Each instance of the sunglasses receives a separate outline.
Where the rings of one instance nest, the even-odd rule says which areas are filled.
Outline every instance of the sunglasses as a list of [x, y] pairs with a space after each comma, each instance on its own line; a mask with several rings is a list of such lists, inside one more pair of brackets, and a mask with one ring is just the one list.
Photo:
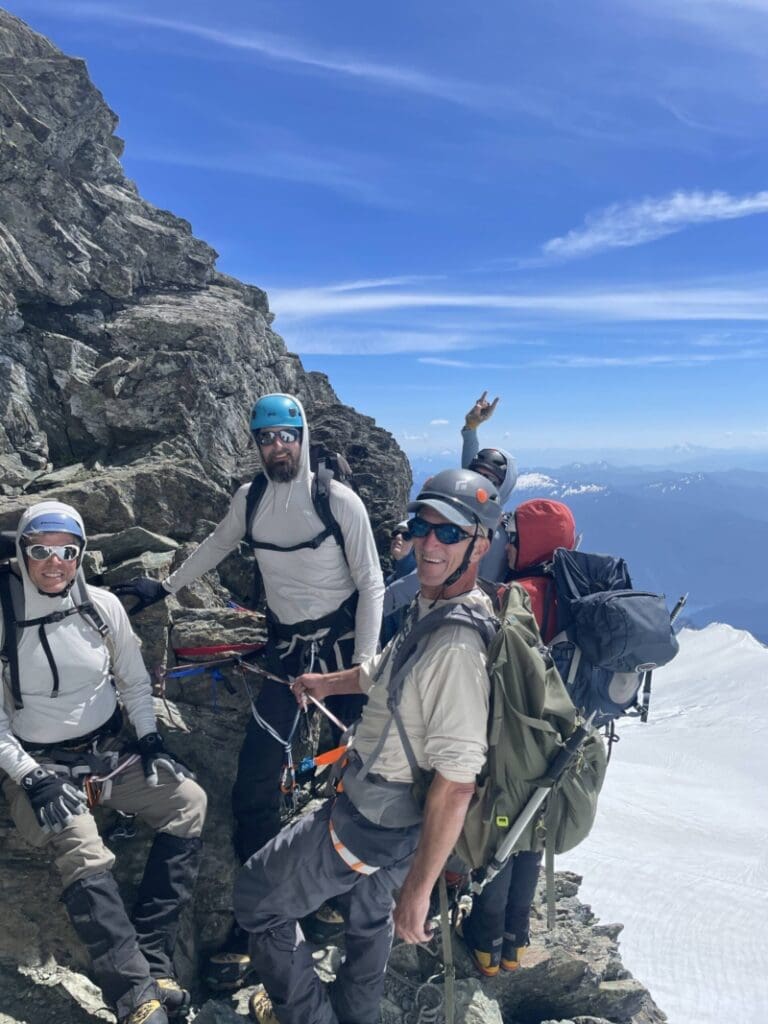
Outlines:
[[256, 437], [257, 444], [261, 447], [267, 447], [275, 444], [278, 439], [285, 445], [295, 443], [299, 440], [300, 431], [296, 428], [285, 427], [277, 429], [266, 429], [259, 432]]
[[507, 543], [517, 546], [518, 536], [517, 531], [513, 527], [505, 528]]
[[452, 545], [471, 538], [462, 528], [452, 523], [444, 523], [434, 524], [416, 515], [409, 523], [409, 533], [411, 538], [426, 538], [430, 532], [434, 531], [436, 537], [439, 542], [446, 545]]
[[79, 557], [81, 549], [75, 545], [54, 545], [32, 544], [25, 548], [27, 556], [35, 561], [44, 561], [55, 555], [61, 560], [67, 562], [74, 561]]

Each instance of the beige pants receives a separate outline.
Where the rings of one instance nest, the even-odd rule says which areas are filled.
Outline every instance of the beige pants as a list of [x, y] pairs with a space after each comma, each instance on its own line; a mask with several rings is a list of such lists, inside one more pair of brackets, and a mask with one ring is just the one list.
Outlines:
[[[158, 785], [150, 788], [145, 779], [141, 764], [137, 762], [113, 779], [110, 797], [101, 801], [102, 806], [135, 815], [153, 829], [181, 838], [194, 838], [201, 834], [206, 814], [207, 798], [202, 788], [193, 780], [176, 781], [171, 774], [161, 768], [158, 774]], [[56, 834], [42, 832], [28, 798], [21, 787], [7, 777], [2, 786], [14, 821], [20, 833], [29, 844], [38, 848], [51, 847], [65, 888], [82, 878], [114, 867], [115, 857], [100, 837], [94, 817], [90, 812], [74, 816], [66, 827]], [[39, 762], [44, 766], [47, 760], [40, 757]]]

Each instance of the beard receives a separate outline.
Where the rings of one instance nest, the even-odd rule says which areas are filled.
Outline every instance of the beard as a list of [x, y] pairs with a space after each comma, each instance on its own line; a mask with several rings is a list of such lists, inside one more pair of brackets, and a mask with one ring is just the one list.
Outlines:
[[264, 461], [264, 468], [266, 473], [270, 480], [277, 483], [286, 483], [292, 481], [297, 477], [299, 469], [299, 455], [298, 452], [295, 456], [291, 455], [286, 459], [275, 462]]

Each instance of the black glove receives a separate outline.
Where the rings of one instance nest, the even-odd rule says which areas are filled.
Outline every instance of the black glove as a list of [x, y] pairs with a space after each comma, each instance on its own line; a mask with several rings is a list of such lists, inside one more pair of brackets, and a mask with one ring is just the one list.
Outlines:
[[87, 801], [85, 795], [73, 785], [45, 768], [38, 766], [20, 780], [20, 784], [29, 799], [39, 824], [44, 833], [58, 833], [72, 820], [73, 816], [87, 812]]
[[138, 602], [131, 610], [129, 614], [135, 614], [156, 603], [167, 598], [169, 594], [160, 581], [149, 577], [136, 577], [124, 583], [116, 584], [111, 587], [112, 592], [120, 597], [128, 596], [137, 598]]
[[138, 740], [138, 747], [146, 780], [149, 786], [154, 787], [158, 785], [158, 771], [161, 767], [170, 773], [176, 781], [180, 782], [187, 778], [195, 778], [194, 773], [179, 759], [168, 752], [159, 733], [155, 732], [145, 735]]

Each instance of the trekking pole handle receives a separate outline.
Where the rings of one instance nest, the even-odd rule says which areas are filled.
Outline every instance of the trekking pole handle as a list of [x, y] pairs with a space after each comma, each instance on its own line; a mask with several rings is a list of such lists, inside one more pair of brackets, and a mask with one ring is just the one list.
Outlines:
[[670, 621], [673, 623], [679, 615], [686, 603], [689, 596], [687, 592], [685, 594], [681, 595], [674, 607], [670, 615]]

